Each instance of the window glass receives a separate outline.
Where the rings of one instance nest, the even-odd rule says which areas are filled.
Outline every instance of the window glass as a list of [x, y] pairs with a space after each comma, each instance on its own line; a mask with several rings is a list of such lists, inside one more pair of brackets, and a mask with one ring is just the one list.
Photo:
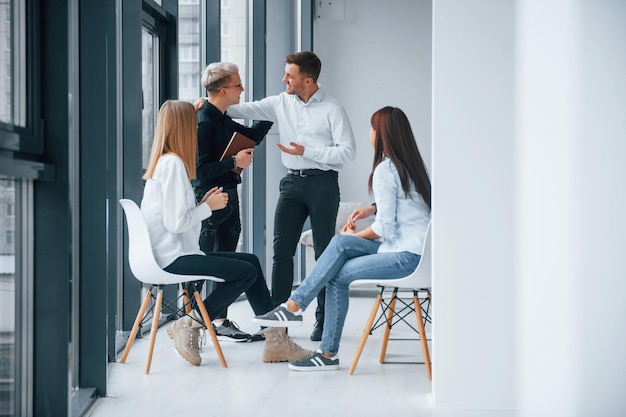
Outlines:
[[159, 87], [158, 79], [159, 57], [159, 37], [144, 27], [142, 30], [142, 168], [145, 170], [148, 164], [158, 112], [159, 99], [158, 95]]
[[224, 37], [228, 37], [229, 35], [229, 22], [227, 21], [222, 21], [221, 24], [221, 36]]
[[25, 0], [0, 0], [0, 46], [4, 50], [0, 54], [0, 68], [5, 73], [0, 78], [0, 92], [3, 102], [0, 108], [0, 122], [18, 126], [26, 126], [26, 97], [25, 70], [26, 66], [25, 43], [25, 20], [24, 16]]
[[187, 0], [179, 2], [179, 25], [180, 29], [179, 38], [179, 99], [192, 102], [204, 94], [201, 87], [201, 72], [203, 69], [201, 61], [201, 46], [200, 37], [201, 17], [203, 14], [201, 10], [200, 0]]
[[14, 239], [15, 233], [15, 224], [14, 213], [7, 213], [7, 208], [15, 205], [15, 188], [12, 180], [0, 179], [0, 236], [4, 237], [0, 241], [0, 416], [16, 416], [16, 386], [15, 381], [16, 363], [16, 270], [15, 243]]
[[248, 18], [247, 14], [248, 0], [231, 0], [227, 2], [222, 1], [221, 8], [221, 52], [222, 60], [235, 63], [239, 68], [241, 78], [246, 86], [247, 74], [247, 25]]
[[6, 73], [5, 77], [0, 77], [0, 90], [4, 98], [4, 102], [2, 106], [0, 106], [0, 121], [3, 122], [12, 124], [11, 98], [13, 89], [10, 81], [11, 77], [12, 65], [13, 57], [11, 53], [12, 34], [11, 27], [11, 9], [10, 5], [4, 5], [2, 8], [2, 12], [4, 16], [1, 17], [3, 23], [0, 27], [0, 39], [4, 45], [4, 49], [3, 53], [0, 53], [0, 68], [5, 68]]

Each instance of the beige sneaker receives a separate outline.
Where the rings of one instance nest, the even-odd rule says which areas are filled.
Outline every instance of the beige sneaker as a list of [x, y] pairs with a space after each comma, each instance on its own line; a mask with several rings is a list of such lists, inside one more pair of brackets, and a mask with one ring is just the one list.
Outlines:
[[265, 344], [263, 354], [263, 362], [267, 363], [278, 362], [287, 362], [301, 359], [309, 355], [313, 351], [306, 349], [304, 349], [290, 339], [286, 332], [286, 328], [282, 327], [264, 328], [263, 333], [265, 337]]
[[201, 364], [201, 358], [199, 352], [199, 329], [196, 327], [192, 327], [191, 319], [188, 317], [184, 317], [177, 320], [167, 327], [167, 332], [171, 339], [173, 339], [175, 343], [175, 347], [180, 356], [182, 357], [193, 365], [198, 366]]

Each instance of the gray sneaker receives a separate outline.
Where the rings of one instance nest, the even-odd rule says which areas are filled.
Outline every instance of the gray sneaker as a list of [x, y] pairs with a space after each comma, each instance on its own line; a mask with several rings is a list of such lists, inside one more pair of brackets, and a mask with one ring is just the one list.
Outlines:
[[180, 356], [182, 357], [193, 365], [199, 366], [201, 362], [201, 358], [199, 352], [199, 330], [191, 326], [191, 319], [188, 317], [184, 317], [177, 320], [167, 327], [167, 332], [170, 338], [174, 340], [176, 349]]
[[227, 319], [225, 319], [220, 326], [214, 326], [217, 336], [218, 340], [222, 341], [231, 342], [244, 342], [248, 341], [251, 337], [251, 335], [240, 330], [238, 325], [234, 322]]
[[325, 357], [320, 349], [303, 358], [289, 363], [289, 369], [297, 371], [318, 371], [335, 370], [339, 369], [339, 360], [336, 356], [332, 358]]
[[286, 308], [286, 304], [283, 303], [274, 309], [265, 314], [254, 317], [252, 321], [263, 326], [274, 327], [286, 327], [301, 326], [303, 322], [303, 319], [301, 310], [295, 313], [291, 312]]

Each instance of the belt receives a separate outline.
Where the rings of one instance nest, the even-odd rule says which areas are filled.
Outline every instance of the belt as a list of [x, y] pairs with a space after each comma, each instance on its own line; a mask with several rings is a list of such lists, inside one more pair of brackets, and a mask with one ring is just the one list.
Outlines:
[[331, 170], [309, 169], [298, 170], [288, 169], [288, 175], [303, 177], [311, 176], [315, 176], [322, 175], [330, 173], [335, 173], [336, 171]]

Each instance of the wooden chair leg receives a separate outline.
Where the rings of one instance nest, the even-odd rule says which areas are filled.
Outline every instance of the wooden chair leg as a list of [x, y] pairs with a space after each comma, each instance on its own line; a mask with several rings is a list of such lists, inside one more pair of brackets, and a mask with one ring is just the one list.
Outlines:
[[382, 301], [382, 290], [377, 297], [375, 301], [368, 319], [366, 324], [358, 347], [354, 357], [353, 361], [349, 370], [349, 374], [352, 375], [357, 365], [366, 342], [370, 332], [371, 332], [371, 328], [377, 313], [377, 311]]
[[149, 349], [146, 363], [145, 372], [147, 374], [149, 373], [151, 364], [156, 337], [159, 325], [159, 319], [163, 301], [163, 289], [159, 287], [156, 302], [151, 329]]
[[210, 318], [206, 309], [203, 301], [200, 295], [199, 291], [195, 291], [194, 296], [197, 304], [201, 312], [202, 317], [206, 326], [213, 343], [215, 349], [217, 353], [223, 367], [228, 367], [226, 362], [220, 345], [218, 340]]
[[383, 365], [386, 354], [386, 351], [388, 344], [391, 328], [393, 324], [393, 318], [395, 314], [395, 309], [397, 298], [398, 288], [394, 288], [391, 301], [389, 305], [387, 316], [386, 324], [381, 346], [379, 361]]
[[185, 306], [185, 310], [186, 314], [190, 314], [192, 310], [190, 301], [189, 297], [189, 293], [187, 289], [183, 289], [183, 302]]
[[135, 339], [138, 332], [139, 327], [143, 319], [152, 295], [152, 290], [150, 289], [145, 296], [131, 331], [131, 333], [127, 342], [122, 356], [120, 362], [124, 364], [133, 344]]
[[428, 380], [432, 380], [432, 373], [431, 364], [425, 329], [424, 321], [422, 313], [421, 305], [419, 302], [418, 291], [414, 289], [414, 303], [421, 343]]

